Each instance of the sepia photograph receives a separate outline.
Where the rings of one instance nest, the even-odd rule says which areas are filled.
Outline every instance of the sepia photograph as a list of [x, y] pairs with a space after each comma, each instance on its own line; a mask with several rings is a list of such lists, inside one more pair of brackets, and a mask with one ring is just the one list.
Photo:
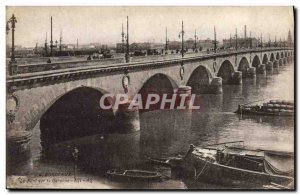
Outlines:
[[143, 190], [199, 190], [227, 190], [296, 191], [296, 167], [295, 90], [296, 81], [295, 46], [295, 8], [291, 6], [81, 6], [16, 6], [8, 5], [5, 10], [6, 38], [5, 68], [6, 104], [6, 160], [6, 188], [10, 190], [23, 189], [31, 190], [36, 189]]

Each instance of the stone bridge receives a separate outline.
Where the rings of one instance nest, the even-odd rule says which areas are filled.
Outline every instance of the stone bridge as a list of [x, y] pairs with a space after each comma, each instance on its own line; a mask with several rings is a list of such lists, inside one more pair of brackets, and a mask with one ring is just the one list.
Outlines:
[[[132, 123], [137, 123], [133, 129], [139, 130], [138, 115], [130, 116], [124, 116], [115, 110], [101, 110], [99, 106], [100, 97], [106, 93], [124, 93], [125, 88], [132, 95], [139, 93], [147, 93], [151, 92], [171, 94], [189, 85], [192, 93], [200, 94], [209, 93], [217, 94], [222, 92], [222, 85], [240, 85], [244, 77], [254, 77], [258, 74], [263, 74], [284, 65], [293, 60], [294, 56], [294, 50], [290, 48], [264, 48], [258, 49], [220, 52], [199, 56], [185, 57], [181, 59], [171, 59], [148, 62], [138, 62], [111, 64], [106, 64], [88, 61], [75, 62], [81, 66], [72, 67], [70, 62], [54, 63], [65, 68], [43, 71], [26, 72], [21, 70], [19, 74], [7, 77], [7, 127], [8, 139], [15, 143], [30, 140], [30, 132], [40, 120], [41, 139], [45, 145], [59, 142], [70, 138], [98, 133], [123, 132], [127, 123], [124, 118], [129, 117]], [[53, 64], [42, 64], [37, 67], [53, 66]], [[82, 129], [87, 127], [90, 129], [83, 131]], [[118, 119], [119, 114], [124, 119]]]

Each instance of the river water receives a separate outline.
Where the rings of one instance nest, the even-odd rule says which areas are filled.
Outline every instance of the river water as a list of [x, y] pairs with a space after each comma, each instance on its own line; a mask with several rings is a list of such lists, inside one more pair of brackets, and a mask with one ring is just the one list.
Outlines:
[[[107, 188], [111, 189], [120, 188], [139, 188], [162, 189], [170, 188], [175, 189], [191, 188], [189, 181], [185, 181], [180, 179], [172, 179], [161, 182], [151, 183], [126, 183], [111, 181], [94, 169], [102, 163], [117, 164], [119, 169], [123, 165], [118, 163], [124, 160], [119, 158], [120, 154], [133, 153], [124, 157], [127, 163], [132, 161], [132, 166], [125, 165], [132, 168], [136, 166], [159, 171], [165, 175], [170, 176], [170, 170], [159, 167], [147, 167], [141, 163], [147, 156], [162, 157], [175, 156], [179, 154], [183, 154], [188, 150], [189, 144], [202, 145], [231, 141], [244, 141], [244, 145], [258, 148], [293, 152], [294, 148], [294, 118], [246, 116], [241, 116], [233, 113], [237, 108], [239, 104], [265, 99], [267, 100], [276, 99], [294, 100], [294, 67], [291, 65], [279, 67], [279, 73], [270, 73], [265, 76], [259, 76], [255, 79], [243, 79], [243, 84], [238, 86], [234, 85], [223, 85], [223, 94], [217, 95], [201, 95], [197, 96], [197, 101], [200, 102], [201, 109], [190, 112], [178, 111], [162, 110], [140, 113], [141, 131], [136, 133], [129, 138], [120, 137], [120, 139], [129, 141], [122, 143], [118, 141], [113, 142], [111, 137], [97, 135], [70, 141], [62, 144], [53, 149], [57, 155], [44, 160], [41, 156], [42, 149], [40, 143], [39, 124], [33, 129], [33, 139], [31, 143], [31, 158], [26, 162], [9, 169], [9, 174], [14, 175], [46, 176], [50, 173], [55, 173], [68, 172], [74, 175], [74, 161], [63, 159], [64, 153], [62, 152], [67, 146], [74, 145], [84, 145], [78, 152], [82, 157], [76, 168], [76, 173], [78, 177], [83, 177], [92, 178], [93, 183], [83, 184], [86, 186], [74, 185], [69, 187], [74, 188], [78, 187]], [[232, 186], [215, 185], [204, 183], [200, 183], [196, 186], [191, 187], [202, 189], [210, 188], [215, 189], [232, 188]], [[98, 142], [102, 139], [108, 139], [108, 142]], [[108, 153], [112, 158], [105, 157]], [[115, 146], [106, 146], [110, 144]], [[111, 155], [114, 153], [119, 155]]]

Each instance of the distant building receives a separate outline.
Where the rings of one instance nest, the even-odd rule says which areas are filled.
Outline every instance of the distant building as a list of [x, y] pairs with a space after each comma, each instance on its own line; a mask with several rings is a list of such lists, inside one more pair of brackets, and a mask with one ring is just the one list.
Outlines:
[[227, 39], [223, 39], [223, 47], [226, 48], [235, 48], [237, 46], [239, 48], [243, 48], [258, 47], [260, 46], [260, 42], [259, 39], [253, 38], [239, 38], [238, 36], [237, 41], [235, 38]]
[[181, 42], [179, 41], [170, 41], [168, 45], [168, 49], [171, 50], [180, 50], [182, 46]]
[[129, 48], [130, 52], [138, 51], [142, 51], [150, 49], [154, 49], [154, 45], [148, 42], [143, 42], [145, 43], [134, 43], [130, 44]]
[[116, 52], [119, 53], [124, 53], [125, 51], [125, 45], [124, 47], [123, 43], [117, 43], [116, 46]]
[[[203, 49], [201, 50], [214, 49], [214, 40], [212, 40], [208, 38], [205, 40], [199, 40], [197, 44], [198, 47], [201, 48]], [[217, 44], [217, 49], [219, 46], [219, 41], [217, 41], [216, 46]]]
[[74, 44], [67, 44], [66, 47], [68, 49], [75, 49], [76, 47], [76, 45]]
[[[197, 43], [197, 48], [206, 49], [213, 49], [214, 47], [214, 40], [212, 40], [208, 38], [209, 39], [203, 40], [198, 40]], [[182, 44], [180, 41], [171, 41], [168, 46], [169, 50], [181, 50]], [[184, 46], [185, 50], [192, 49], [194, 49], [195, 45], [195, 40], [191, 38], [184, 42]], [[217, 40], [217, 48], [219, 43]]]
[[288, 33], [287, 46], [289, 47], [293, 47], [294, 45], [291, 32], [290, 29]]

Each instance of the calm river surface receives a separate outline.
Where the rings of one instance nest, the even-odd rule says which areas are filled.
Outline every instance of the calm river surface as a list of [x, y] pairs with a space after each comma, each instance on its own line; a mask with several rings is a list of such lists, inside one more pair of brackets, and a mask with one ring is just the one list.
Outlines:
[[[265, 99], [279, 99], [294, 100], [294, 70], [292, 65], [279, 67], [279, 73], [267, 74], [267, 76], [259, 76], [255, 79], [243, 79], [243, 84], [239, 86], [229, 85], [223, 86], [223, 94], [219, 95], [199, 95], [197, 98], [201, 106], [201, 110], [195, 110], [191, 113], [186, 113], [182, 111], [155, 111], [140, 113], [141, 131], [131, 136], [138, 137], [132, 141], [133, 146], [129, 147], [132, 153], [139, 153], [125, 158], [132, 158], [132, 169], [135, 166], [161, 171], [164, 175], [170, 175], [170, 170], [157, 167], [149, 167], [142, 165], [143, 160], [148, 156], [161, 157], [173, 156], [179, 154], [183, 154], [188, 150], [189, 144], [200, 145], [211, 144], [221, 142], [243, 140], [245, 145], [257, 148], [287, 151], [294, 151], [294, 118], [266, 117], [242, 117], [233, 113], [237, 108], [239, 104]], [[110, 154], [110, 160], [114, 165], [120, 163], [120, 159], [112, 154], [125, 145], [117, 146], [119, 142], [113, 143], [116, 147], [111, 147], [103, 146], [112, 143], [106, 142], [100, 143], [96, 140], [103, 139], [112, 139], [107, 136], [102, 137], [98, 135], [70, 141], [55, 148], [57, 155], [45, 161], [41, 160], [41, 153], [42, 149], [40, 144], [39, 123], [35, 128], [31, 148], [32, 157], [27, 163], [16, 166], [11, 171], [13, 175], [30, 175], [35, 176], [38, 174], [46, 176], [49, 173], [69, 172], [73, 174], [74, 165], [72, 160], [63, 160], [64, 152], [65, 148], [70, 145], [76, 145], [80, 148], [80, 143], [86, 146], [93, 145], [79, 150], [79, 155], [83, 156], [78, 161], [77, 174], [78, 177], [86, 177], [94, 179], [89, 187], [100, 188], [150, 188], [154, 189], [159, 188], [191, 188], [187, 181], [172, 179], [156, 183], [125, 183], [110, 181], [93, 169], [83, 168], [92, 165], [93, 168], [108, 160], [104, 155]], [[195, 188], [231, 188], [228, 186], [214, 185], [202, 183], [204, 184], [199, 183]], [[126, 167], [131, 167], [128, 163]], [[118, 165], [119, 169], [123, 165]], [[105, 152], [101, 151], [105, 148]]]

